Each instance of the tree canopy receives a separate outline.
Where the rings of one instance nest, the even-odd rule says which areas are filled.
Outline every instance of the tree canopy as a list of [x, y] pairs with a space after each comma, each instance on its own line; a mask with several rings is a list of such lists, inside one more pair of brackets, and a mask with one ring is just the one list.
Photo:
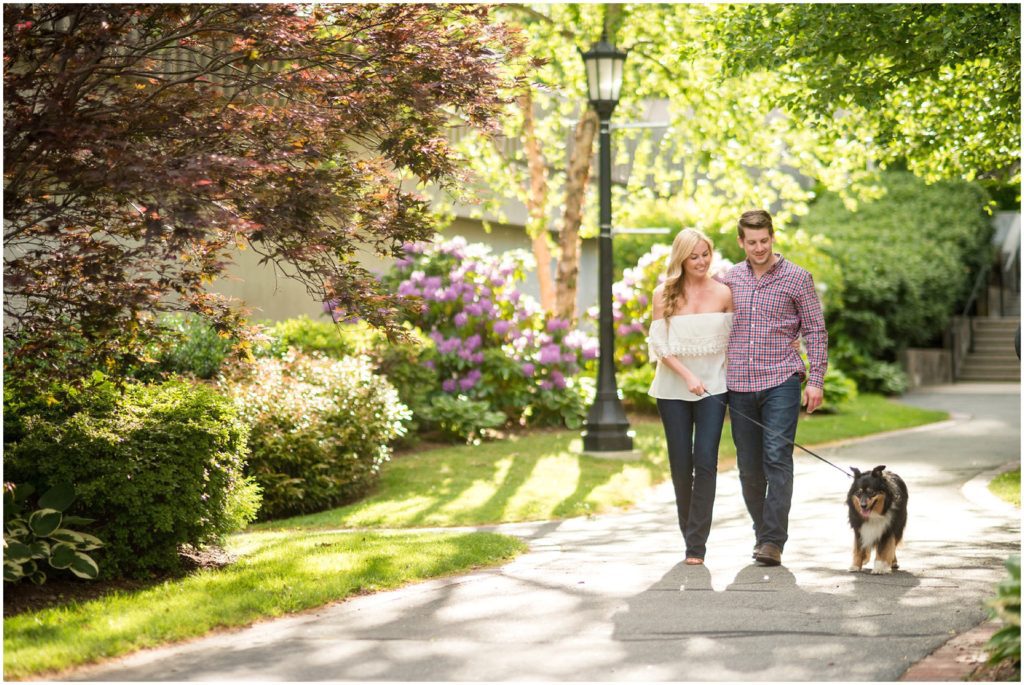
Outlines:
[[[768, 93], [791, 88], [779, 74], [764, 70], [727, 76], [716, 49], [721, 6], [694, 4], [566, 5], [502, 5], [500, 17], [522, 31], [532, 63], [526, 79], [532, 111], [523, 110], [523, 99], [510, 104], [503, 131], [509, 141], [523, 141], [522, 145], [494, 146], [493, 141], [470, 135], [459, 142], [480, 184], [495, 191], [480, 209], [496, 209], [504, 197], [518, 197], [526, 204], [539, 201], [544, 206], [531, 213], [531, 234], [566, 231], [572, 219], [568, 210], [577, 179], [570, 161], [581, 143], [580, 129], [586, 121], [586, 79], [579, 51], [597, 40], [605, 29], [617, 46], [628, 50], [621, 101], [613, 116], [614, 186], [614, 221], [617, 226], [636, 225], [657, 204], [689, 210], [679, 220], [712, 233], [733, 233], [736, 218], [744, 207], [773, 207], [781, 224], [806, 211], [816, 182], [845, 196], [871, 197], [878, 193], [865, 133], [854, 119], [844, 123], [844, 138], [838, 143], [833, 135], [778, 112]], [[525, 123], [534, 118], [529, 134], [535, 138], [545, 176], [545, 193], [533, 195], [537, 165], [531, 162]], [[596, 234], [596, 202], [590, 202], [583, 216], [582, 235]]]
[[805, 4], [749, 4], [724, 7], [717, 24], [722, 60], [731, 74], [765, 70], [781, 74], [790, 88], [764, 92], [766, 98], [807, 119], [807, 124], [830, 128], [838, 118], [854, 117], [869, 123], [879, 162], [905, 161], [909, 169], [925, 179], [986, 177], [1017, 185], [1020, 179], [1020, 4], [973, 3], [969, 4], [851, 4], [813, 3]]
[[450, 184], [457, 176], [457, 157], [445, 138], [453, 115], [482, 130], [490, 127], [503, 105], [500, 94], [515, 82], [502, 65], [520, 49], [510, 32], [490, 20], [487, 6], [462, 5], [355, 4], [303, 6], [271, 4], [9, 4], [4, 6], [4, 309], [8, 334], [17, 342], [7, 360], [40, 362], [51, 372], [72, 372], [53, 356], [63, 345], [80, 344], [83, 362], [113, 364], [135, 357], [161, 310], [188, 310], [210, 318], [223, 333], [237, 332], [244, 319], [239, 304], [210, 293], [205, 285], [225, 271], [235, 249], [252, 249], [306, 286], [312, 298], [333, 301], [341, 314], [388, 326], [395, 309], [390, 295], [355, 261], [360, 250], [395, 255], [404, 242], [426, 238], [435, 230], [426, 199], [404, 188], [408, 179]]

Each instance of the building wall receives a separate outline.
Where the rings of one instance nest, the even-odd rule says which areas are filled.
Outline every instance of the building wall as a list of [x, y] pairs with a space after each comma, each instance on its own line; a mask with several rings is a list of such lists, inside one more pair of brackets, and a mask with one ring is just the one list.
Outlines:
[[[236, 253], [235, 263], [226, 276], [212, 284], [211, 290], [240, 299], [253, 309], [252, 319], [278, 321], [302, 315], [316, 318], [325, 315], [320, 301], [309, 294], [301, 284], [278, 272], [273, 265], [259, 263], [259, 257], [249, 250]], [[491, 224], [489, 233], [479, 219], [458, 218], [442, 233], [445, 238], [461, 236], [471, 243], [486, 243], [496, 254], [518, 248], [529, 252], [532, 246], [522, 227], [509, 224]], [[596, 303], [598, 288], [598, 263], [596, 238], [582, 241], [577, 305], [580, 312]], [[383, 274], [390, 266], [391, 260], [384, 260], [369, 252], [360, 256], [360, 263], [374, 274]], [[521, 290], [539, 300], [539, 285], [535, 274], [530, 274]], [[549, 267], [553, 275], [555, 266], [553, 262]]]

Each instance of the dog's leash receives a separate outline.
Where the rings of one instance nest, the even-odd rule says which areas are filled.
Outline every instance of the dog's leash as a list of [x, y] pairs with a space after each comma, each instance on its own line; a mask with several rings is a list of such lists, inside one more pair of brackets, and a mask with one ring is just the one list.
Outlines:
[[811, 450], [790, 439], [765, 425], [730, 406], [727, 402], [723, 402], [709, 392], [705, 389], [706, 396], [713, 399], [720, 404], [728, 408], [730, 414], [736, 414], [753, 423], [777, 437], [792, 445], [801, 449], [829, 465], [838, 470], [848, 477], [853, 478], [852, 474], [817, 454]]

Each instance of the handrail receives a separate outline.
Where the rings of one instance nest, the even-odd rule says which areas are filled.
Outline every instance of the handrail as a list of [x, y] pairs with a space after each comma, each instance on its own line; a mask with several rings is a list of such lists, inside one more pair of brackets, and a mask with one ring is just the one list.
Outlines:
[[979, 272], [967, 301], [962, 311], [961, 316], [968, 317], [977, 299], [982, 286], [986, 284], [991, 268], [991, 260], [989, 260]]

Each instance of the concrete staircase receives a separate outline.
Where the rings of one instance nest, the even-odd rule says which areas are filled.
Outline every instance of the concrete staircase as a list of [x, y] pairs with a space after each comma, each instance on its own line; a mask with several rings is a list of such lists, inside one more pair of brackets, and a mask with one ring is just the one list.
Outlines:
[[973, 349], [967, 355], [962, 366], [958, 381], [1008, 382], [1021, 382], [1021, 364], [1014, 349], [1014, 337], [1020, 322], [1020, 317], [1011, 317], [991, 318], [977, 317], [972, 319]]

